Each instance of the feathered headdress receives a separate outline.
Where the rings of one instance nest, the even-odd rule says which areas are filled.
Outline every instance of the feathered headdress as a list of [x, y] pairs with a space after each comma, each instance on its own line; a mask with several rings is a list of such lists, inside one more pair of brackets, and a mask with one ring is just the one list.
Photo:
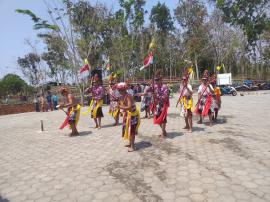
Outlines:
[[204, 70], [202, 77], [202, 80], [208, 80], [209, 78], [209, 74], [208, 70]]
[[155, 72], [155, 80], [159, 80], [162, 79], [162, 71], [163, 70], [159, 69]]

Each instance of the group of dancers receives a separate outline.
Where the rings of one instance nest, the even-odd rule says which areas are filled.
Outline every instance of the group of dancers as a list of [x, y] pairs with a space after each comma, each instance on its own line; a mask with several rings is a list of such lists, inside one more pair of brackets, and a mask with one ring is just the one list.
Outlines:
[[[126, 146], [129, 152], [135, 151], [135, 136], [137, 135], [141, 120], [140, 115], [140, 111], [145, 111], [146, 117], [150, 119], [153, 115], [153, 123], [161, 128], [161, 133], [159, 136], [166, 139], [167, 133], [166, 129], [168, 109], [170, 105], [169, 98], [169, 90], [167, 85], [162, 82], [162, 77], [161, 70], [157, 70], [153, 79], [147, 84], [142, 93], [133, 94], [129, 82], [118, 82], [116, 77], [111, 76], [109, 80], [109, 87], [108, 91], [110, 100], [109, 113], [114, 119], [114, 126], [118, 126], [120, 117], [122, 117], [122, 137], [130, 142]], [[221, 106], [220, 90], [216, 85], [216, 81], [215, 77], [210, 78], [207, 70], [204, 71], [198, 91], [198, 100], [195, 106], [193, 106], [193, 93], [192, 86], [189, 82], [189, 74], [187, 70], [183, 75], [179, 90], [179, 96], [176, 107], [180, 104], [181, 110], [180, 115], [184, 117], [185, 123], [185, 129], [192, 133], [193, 124], [192, 117], [194, 113], [199, 115], [199, 119], [198, 124], [202, 124], [203, 117], [208, 116], [211, 127], [213, 122], [217, 120], [218, 112]], [[91, 77], [91, 86], [85, 90], [85, 94], [92, 94], [92, 99], [88, 108], [83, 114], [88, 115], [89, 113], [95, 124], [95, 128], [99, 129], [102, 127], [101, 122], [102, 117], [104, 117], [102, 109], [104, 95], [106, 91], [102, 84], [102, 79], [96, 74]], [[60, 92], [65, 98], [65, 102], [59, 105], [59, 108], [67, 108], [67, 116], [60, 128], [62, 129], [69, 124], [71, 131], [70, 136], [75, 136], [79, 135], [76, 127], [78, 123], [80, 115], [80, 104], [71, 93], [70, 94], [66, 88], [61, 88]], [[140, 110], [137, 106], [134, 100], [134, 96], [141, 96], [143, 97]]]

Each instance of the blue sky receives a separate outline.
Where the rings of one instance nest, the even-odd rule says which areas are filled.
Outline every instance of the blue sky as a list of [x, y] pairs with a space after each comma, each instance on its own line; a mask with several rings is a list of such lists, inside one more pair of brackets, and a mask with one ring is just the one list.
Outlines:
[[[15, 73], [21, 75], [21, 73], [16, 62], [17, 58], [23, 56], [32, 50], [25, 43], [25, 39], [29, 39], [34, 42], [37, 39], [36, 34], [38, 33], [33, 30], [33, 25], [31, 19], [27, 16], [15, 13], [15, 9], [30, 9], [39, 16], [44, 19], [48, 19], [47, 15], [46, 8], [42, 0], [0, 0], [0, 27], [1, 25], [0, 34], [0, 78], [2, 78], [5, 74], [10, 73]], [[118, 0], [97, 0], [100, 2], [106, 4], [109, 8], [113, 7], [115, 11], [119, 7]], [[177, 6], [178, 0], [159, 0], [161, 3], [166, 2], [167, 6], [171, 9], [171, 13], [173, 13], [173, 9]], [[158, 0], [146, 0], [146, 4], [145, 9], [150, 12], [152, 6], [157, 4]], [[91, 3], [96, 3], [96, 0], [90, 0]]]

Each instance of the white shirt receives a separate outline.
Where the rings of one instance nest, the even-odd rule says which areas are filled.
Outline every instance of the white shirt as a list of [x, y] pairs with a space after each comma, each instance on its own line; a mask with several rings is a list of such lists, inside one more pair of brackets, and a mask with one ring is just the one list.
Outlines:
[[[192, 86], [189, 84], [188, 83], [186, 87], [184, 87], [181, 83], [179, 90], [179, 92], [181, 97], [184, 96], [191, 96], [191, 93], [189, 92], [192, 92]], [[181, 94], [182, 92], [182, 96]]]
[[206, 95], [211, 94], [211, 90], [214, 91], [214, 90], [211, 84], [208, 85], [207, 89], [205, 89], [205, 85], [203, 84], [202, 83], [199, 87], [198, 92], [198, 94], [202, 94], [204, 96], [208, 96]]

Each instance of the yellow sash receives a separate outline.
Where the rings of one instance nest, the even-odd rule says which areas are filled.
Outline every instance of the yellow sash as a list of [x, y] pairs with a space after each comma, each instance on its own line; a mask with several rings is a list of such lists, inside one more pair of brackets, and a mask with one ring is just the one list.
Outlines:
[[192, 98], [188, 100], [188, 103], [186, 97], [184, 97], [186, 96], [182, 97], [180, 101], [183, 106], [184, 104], [184, 109], [188, 110], [189, 108], [192, 112], [193, 108], [193, 99]]
[[73, 106], [70, 111], [69, 113], [71, 116], [71, 114], [75, 112], [73, 111], [77, 111], [75, 119], [75, 126], [77, 126], [80, 116], [80, 111], [81, 107], [78, 103], [77, 106]]
[[125, 140], [129, 139], [129, 120], [130, 120], [132, 116], [137, 116], [138, 118], [138, 122], [136, 128], [136, 132], [138, 132], [138, 129], [140, 125], [140, 113], [136, 105], [136, 108], [134, 112], [127, 111], [127, 116], [125, 126], [125, 130], [123, 139]]
[[119, 113], [120, 109], [119, 108], [115, 109], [117, 110], [111, 111], [108, 113], [115, 118], [116, 118], [118, 113]]
[[83, 113], [83, 115], [88, 115], [90, 112], [93, 114], [90, 114], [94, 117], [92, 118], [96, 118], [96, 116], [98, 108], [102, 106], [103, 104], [103, 100], [98, 100], [93, 110], [92, 111], [92, 113], [91, 111], [93, 105], [94, 103], [94, 99], [92, 99], [90, 104], [86, 112]]

